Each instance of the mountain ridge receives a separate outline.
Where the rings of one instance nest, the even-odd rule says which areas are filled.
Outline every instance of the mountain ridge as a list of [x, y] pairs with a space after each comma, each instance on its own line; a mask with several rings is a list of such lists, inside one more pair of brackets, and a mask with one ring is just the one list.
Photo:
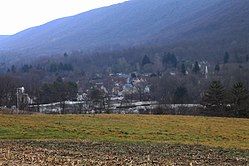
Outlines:
[[247, 15], [249, 15], [249, 1], [215, 0], [205, 1], [207, 0], [191, 0], [187, 1], [181, 0], [167, 0], [163, 1], [157, 0], [131, 0], [126, 2], [85, 12], [77, 15], [54, 20], [43, 25], [27, 29], [3, 40], [0, 39], [0, 50], [13, 50], [19, 52], [25, 51], [40, 54], [53, 54], [76, 50], [82, 50], [117, 47], [124, 48], [145, 45], [155, 45], [179, 47], [178, 42], [182, 46], [187, 43], [202, 43], [211, 43], [208, 47], [212, 47], [212, 40], [215, 48], [220, 41], [225, 41], [223, 51], [233, 45], [241, 45], [241, 40], [245, 41], [248, 37], [249, 21]]

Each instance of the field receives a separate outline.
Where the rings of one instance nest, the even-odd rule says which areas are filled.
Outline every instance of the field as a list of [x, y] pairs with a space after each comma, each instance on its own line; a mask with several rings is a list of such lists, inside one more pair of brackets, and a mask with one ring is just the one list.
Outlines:
[[249, 156], [249, 119], [218, 118], [202, 117], [178, 116], [111, 115], [6, 115], [0, 115], [0, 163], [14, 165], [28, 164], [61, 163], [71, 163], [89, 165], [107, 165], [128, 163], [138, 165], [148, 164], [149, 165], [170, 165], [176, 163], [192, 164], [194, 165], [212, 163], [218, 165], [228, 164], [237, 165], [247, 165]]

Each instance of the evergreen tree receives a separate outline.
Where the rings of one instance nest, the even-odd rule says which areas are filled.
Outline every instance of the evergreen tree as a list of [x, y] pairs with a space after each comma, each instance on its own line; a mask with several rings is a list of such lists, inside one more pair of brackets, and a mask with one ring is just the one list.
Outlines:
[[89, 97], [91, 100], [91, 101], [95, 102], [99, 102], [100, 101], [104, 98], [104, 94], [103, 91], [100, 90], [100, 89], [93, 87], [95, 88], [92, 88], [89, 92]]
[[192, 71], [196, 74], [200, 72], [199, 62], [198, 64], [197, 60], [195, 63]]
[[136, 73], [131, 73], [131, 78], [133, 79], [137, 77]]
[[12, 73], [16, 73], [16, 69], [15, 65], [12, 65], [11, 67], [11, 71]]
[[243, 59], [240, 55], [236, 54], [234, 55], [234, 59], [235, 59], [237, 63], [243, 63]]
[[248, 102], [249, 95], [248, 91], [243, 84], [244, 83], [239, 82], [235, 84], [234, 85], [231, 91], [231, 99], [232, 105], [235, 111], [238, 116], [245, 116], [247, 108], [248, 104], [247, 106], [247, 100]]
[[181, 70], [182, 74], [184, 75], [188, 74], [187, 73], [186, 67], [184, 63], [182, 63]]
[[178, 87], [177, 87], [174, 94], [174, 98], [173, 100], [174, 104], [183, 104], [188, 102], [188, 92], [186, 87], [182, 86]]
[[225, 52], [224, 59], [224, 64], [227, 64], [229, 62], [230, 56], [228, 52]]
[[223, 108], [225, 101], [225, 91], [223, 86], [222, 85], [220, 81], [213, 81], [210, 86], [206, 93], [204, 94], [203, 101], [204, 106], [209, 109], [218, 110], [222, 108]]
[[177, 66], [178, 61], [175, 55], [170, 53], [168, 53], [164, 55], [163, 58], [163, 64], [165, 67], [166, 69], [168, 66], [169, 65], [173, 67], [176, 68]]
[[58, 71], [58, 67], [56, 63], [51, 63], [53, 64], [50, 64], [49, 68], [49, 72], [57, 72]]
[[68, 55], [65, 51], [64, 56], [64, 57], [68, 57]]
[[24, 66], [23, 64], [21, 71], [22, 69], [22, 72], [26, 73], [30, 71], [32, 69], [32, 65], [29, 65], [25, 64]]
[[146, 55], [145, 55], [142, 60], [142, 66], [145, 66], [147, 64], [151, 64], [151, 62], [150, 58]]
[[215, 71], [218, 73], [220, 70], [220, 66], [221, 65], [217, 64], [215, 66]]
[[42, 103], [62, 102], [66, 101], [67, 100], [74, 100], [76, 97], [78, 90], [77, 84], [73, 82], [64, 82], [62, 78], [60, 77], [58, 77], [54, 83], [50, 84], [45, 84], [40, 88], [39, 97], [39, 102]]

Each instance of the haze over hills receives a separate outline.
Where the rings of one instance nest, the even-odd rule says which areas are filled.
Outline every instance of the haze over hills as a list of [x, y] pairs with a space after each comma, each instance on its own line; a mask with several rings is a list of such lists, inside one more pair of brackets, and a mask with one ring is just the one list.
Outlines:
[[74, 16], [59, 19], [40, 26], [31, 28], [8, 37], [0, 37], [0, 50], [8, 51], [36, 53], [37, 54], [45, 54], [62, 53], [66, 51], [95, 49], [98, 48], [125, 48], [135, 46], [151, 45], [160, 46], [167, 46], [175, 50], [181, 49], [186, 51], [198, 49], [198, 53], [210, 54], [210, 49], [217, 50], [222, 49], [221, 52], [228, 49], [238, 49], [243, 50], [247, 49], [249, 33], [249, 1], [245, 0], [236, 1], [232, 0], [162, 0], [131, 0], [124, 3], [98, 9], [87, 12]]

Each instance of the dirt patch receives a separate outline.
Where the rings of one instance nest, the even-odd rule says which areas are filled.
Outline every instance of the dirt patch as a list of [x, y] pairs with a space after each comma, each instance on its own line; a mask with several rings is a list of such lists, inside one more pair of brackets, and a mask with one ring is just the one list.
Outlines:
[[249, 155], [249, 150], [227, 150], [216, 148], [210, 148], [202, 146], [175, 145], [161, 144], [143, 144], [111, 143], [83, 142], [71, 142], [49, 141], [2, 141], [0, 144], [0, 165], [4, 166], [7, 165], [62, 165], [133, 165], [248, 165]]

